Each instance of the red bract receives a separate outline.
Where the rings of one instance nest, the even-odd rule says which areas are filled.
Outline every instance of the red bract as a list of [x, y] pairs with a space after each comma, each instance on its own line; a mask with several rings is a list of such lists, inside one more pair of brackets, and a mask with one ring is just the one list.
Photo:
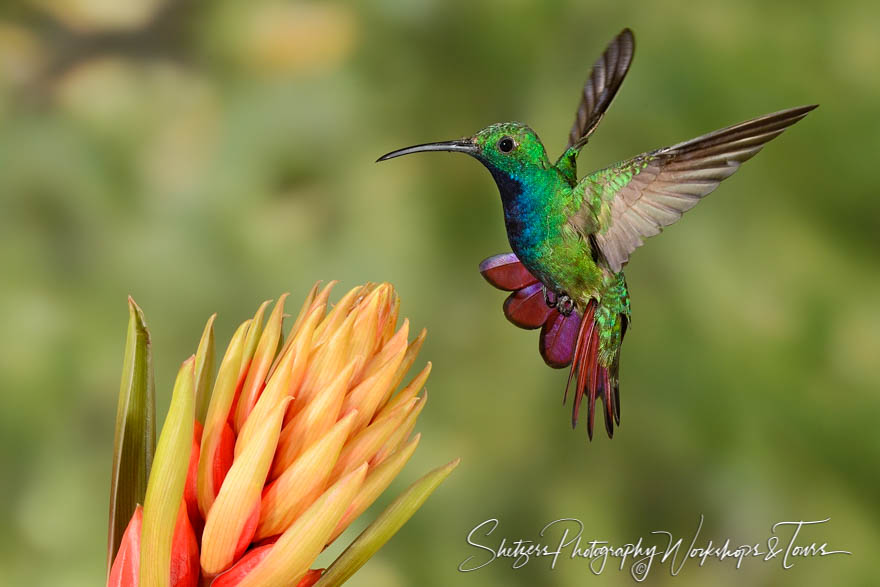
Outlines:
[[108, 587], [134, 587], [138, 585], [139, 575], [140, 541], [143, 511], [142, 506], [138, 505], [123, 535], [118, 552], [111, 569], [107, 583]]
[[200, 534], [203, 526], [203, 520], [199, 511], [197, 497], [197, 486], [198, 466], [200, 451], [200, 445], [203, 428], [199, 422], [195, 420], [194, 425], [192, 447], [191, 451], [186, 483], [184, 490], [184, 499], [189, 520], [195, 532]]
[[171, 558], [170, 583], [171, 587], [197, 587], [200, 575], [199, 560], [199, 548], [194, 531], [190, 523], [185, 504], [181, 504], [172, 543]]
[[[181, 503], [172, 541], [171, 562], [169, 573], [171, 587], [197, 587], [200, 575], [199, 562], [199, 552], [196, 536], [188, 518], [186, 507]], [[140, 562], [140, 550], [143, 508], [138, 505], [123, 536], [121, 545], [113, 564], [108, 581], [108, 587], [135, 587], [139, 586]]]

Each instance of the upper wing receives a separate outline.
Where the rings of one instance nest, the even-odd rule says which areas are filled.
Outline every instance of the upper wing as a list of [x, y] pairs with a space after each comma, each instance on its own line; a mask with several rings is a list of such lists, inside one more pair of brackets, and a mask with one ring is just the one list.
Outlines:
[[643, 154], [587, 176], [574, 188], [583, 202], [570, 221], [581, 234], [593, 236], [610, 268], [615, 272], [620, 271], [632, 252], [643, 243], [643, 238], [657, 234], [666, 226], [678, 220], [683, 213], [716, 188], [721, 181], [735, 172], [741, 163], [755, 155], [763, 146], [816, 107], [811, 105], [786, 110], [760, 117], [669, 147]]
[[584, 137], [589, 135], [596, 126], [617, 92], [629, 68], [634, 53], [634, 39], [632, 31], [626, 28], [610, 43], [601, 57], [597, 60], [583, 89], [582, 96], [565, 150], [572, 146]]

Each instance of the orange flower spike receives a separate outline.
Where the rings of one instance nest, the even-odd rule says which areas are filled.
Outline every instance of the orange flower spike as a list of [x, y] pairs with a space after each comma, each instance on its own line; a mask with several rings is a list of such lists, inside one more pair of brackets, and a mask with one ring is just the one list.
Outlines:
[[330, 340], [338, 330], [356, 304], [358, 297], [362, 295], [367, 287], [367, 285], [355, 287], [348, 291], [333, 307], [315, 331], [313, 346], [315, 350]]
[[296, 336], [293, 340], [294, 360], [289, 381], [288, 395], [296, 396], [304, 381], [311, 354], [311, 347], [314, 331], [317, 326], [320, 322], [323, 316], [323, 310], [319, 307], [311, 310], [304, 321]]
[[[352, 332], [349, 350], [349, 356], [358, 356], [371, 357], [378, 347], [379, 339], [380, 314], [387, 303], [390, 288], [389, 284], [382, 284], [367, 295], [364, 299], [353, 311], [357, 313]], [[359, 379], [360, 373], [355, 373], [355, 380]]]
[[[292, 417], [305, 407], [320, 392], [334, 379], [342, 368], [349, 363], [351, 359], [348, 353], [350, 336], [355, 316], [354, 314], [350, 314], [348, 319], [344, 321], [334, 335], [324, 344], [314, 351], [307, 368], [306, 374], [297, 394], [297, 400], [292, 409]], [[326, 319], [318, 327], [324, 324]]]
[[[248, 551], [233, 567], [216, 577], [212, 582], [210, 587], [236, 587], [245, 577], [254, 568], [266, 558], [274, 544], [268, 544], [256, 547]], [[305, 574], [296, 587], [311, 587], [321, 576], [323, 569], [312, 569]]]
[[[231, 410], [236, 389], [240, 381], [240, 370], [251, 320], [247, 320], [237, 328], [227, 348], [218, 371], [205, 420], [201, 443], [197, 487], [197, 493], [199, 508], [204, 519], [219, 490], [219, 484], [231, 464], [231, 447], [234, 443], [234, 435], [231, 429], [226, 433], [228, 417]], [[223, 447], [230, 448], [228, 456], [223, 453]], [[218, 478], [218, 469], [222, 469], [222, 475]]]
[[310, 311], [321, 307], [322, 313], [326, 312], [326, 309], [329, 302], [329, 296], [333, 288], [338, 284], [338, 280], [332, 280], [317, 294], [310, 307]]
[[424, 386], [431, 371], [433, 364], [429, 361], [419, 374], [414, 377], [406, 387], [401, 390], [395, 395], [389, 399], [382, 409], [383, 411], [387, 409], [393, 409], [417, 396]]
[[261, 393], [249, 416], [237, 436], [234, 453], [237, 458], [248, 444], [256, 432], [272, 410], [277, 406], [281, 399], [287, 396], [291, 371], [294, 361], [294, 349], [290, 349], [285, 356]]
[[281, 335], [282, 327], [284, 303], [289, 294], [285, 293], [280, 297], [268, 319], [266, 326], [260, 338], [243, 387], [237, 401], [234, 424], [234, 428], [237, 432], [241, 430], [257, 399], [264, 386], [269, 369], [275, 357]]
[[[269, 378], [273, 374], [281, 359], [291, 347], [306, 317], [312, 312], [314, 307], [317, 302], [318, 294], [317, 292], [320, 282], [316, 282], [308, 293], [292, 326], [283, 347], [278, 353], [269, 371]], [[332, 287], [333, 282], [327, 286]], [[326, 305], [326, 298], [323, 303]]]
[[347, 442], [334, 467], [330, 477], [331, 484], [363, 462], [369, 462], [382, 447], [395, 429], [401, 426], [407, 415], [407, 410], [409, 406], [403, 405], [386, 417], [377, 420], [358, 433]]
[[396, 451], [399, 447], [405, 443], [414, 429], [416, 422], [427, 401], [427, 391], [424, 396], [411, 399], [407, 406], [408, 412], [405, 419], [398, 428], [394, 430], [385, 443], [376, 453], [370, 462], [371, 466], [375, 466], [381, 463], [391, 454]]
[[407, 340], [409, 332], [409, 320], [405, 318], [400, 328], [370, 360], [363, 372], [361, 380], [364, 380], [372, 376], [386, 365], [389, 360], [401, 354], [401, 361], [398, 362], [397, 367], [401, 364], [407, 348]]
[[426, 338], [427, 330], [423, 328], [417, 337], [408, 345], [406, 353], [403, 360], [400, 365], [397, 373], [392, 383], [392, 388], [396, 388], [400, 385], [408, 371], [409, 371], [418, 355]]
[[[209, 320], [196, 353], [180, 370], [147, 485], [145, 508], [138, 507], [126, 525], [115, 525], [123, 543], [107, 574], [111, 587], [198, 587], [241, 587], [337, 585], [357, 570], [398, 530], [457, 464], [457, 460], [426, 475], [400, 495], [327, 569], [310, 569], [316, 557], [377, 499], [407, 463], [419, 443], [420, 435], [410, 438], [428, 396], [419, 397], [432, 368], [430, 362], [395, 394], [426, 340], [424, 330], [410, 343], [407, 319], [396, 329], [401, 302], [390, 283], [368, 284], [351, 290], [328, 312], [331, 283], [319, 291], [316, 283], [304, 300], [284, 344], [280, 345], [285, 293], [262, 326], [269, 301], [262, 304], [253, 318], [240, 326], [229, 343], [212, 387], [210, 373], [213, 362], [213, 316]], [[204, 405], [195, 398], [208, 402], [202, 432], [198, 424]], [[132, 369], [124, 366], [124, 379]]]
[[319, 440], [310, 446], [288, 467], [280, 477], [269, 485], [263, 493], [260, 523], [254, 537], [256, 541], [284, 532], [295, 520], [326, 488], [329, 476], [349, 435], [356, 413], [352, 412], [338, 422]]
[[400, 302], [400, 298], [393, 290], [388, 302], [387, 310], [383, 315], [380, 321], [380, 325], [384, 325], [380, 334], [379, 342], [379, 346], [385, 345], [395, 333], [399, 316]]
[[416, 435], [413, 439], [396, 451], [387, 459], [379, 465], [371, 468], [361, 488], [328, 540], [328, 544], [332, 543], [348, 526], [373, 504], [397, 476], [412, 456], [420, 440], [420, 435]]
[[370, 524], [322, 574], [315, 587], [333, 587], [341, 585], [371, 558], [399, 530], [458, 465], [461, 459], [455, 459], [446, 465], [433, 470], [412, 484], [401, 494]]
[[355, 433], [368, 424], [383, 401], [389, 393], [390, 384], [404, 355], [406, 347], [406, 334], [407, 322], [376, 358], [384, 353], [386, 348], [391, 347], [395, 351], [383, 365], [348, 393], [344, 401], [342, 413], [346, 413], [356, 407], [359, 412], [359, 417], [354, 428]]
[[[304, 304], [291, 328], [283, 348], [275, 358], [275, 362], [269, 372], [270, 375], [274, 372], [285, 353], [299, 336], [304, 328], [306, 320], [309, 320], [314, 313], [318, 315], [315, 325], [319, 324], [327, 310], [327, 302], [330, 297], [330, 292], [339, 281], [331, 281], [318, 293], [312, 296], [312, 292], [317, 291], [317, 287], [320, 282], [316, 283], [306, 299], [308, 306]], [[304, 347], [310, 352], [306, 353], [304, 358], [308, 360], [311, 349], [312, 341], [310, 337]], [[305, 314], [302, 313], [305, 308]]]
[[[243, 382], [246, 377], [251, 365], [258, 343], [263, 331], [263, 319], [266, 309], [272, 300], [265, 300], [259, 307], [253, 318], [249, 321], [249, 327], [246, 333], [242, 358], [240, 368], [240, 377]], [[239, 388], [236, 393], [240, 392]]]
[[355, 359], [339, 373], [337, 377], [311, 403], [283, 427], [269, 478], [274, 479], [281, 475], [305, 449], [322, 436], [334, 425], [341, 411], [345, 394], [348, 388], [354, 370], [359, 363], [358, 359]]
[[140, 545], [143, 509], [141, 505], [137, 505], [135, 510], [122, 536], [120, 545], [110, 571], [107, 587], [137, 587], [139, 579], [140, 555]]
[[280, 536], [264, 559], [250, 571], [239, 584], [240, 587], [264, 587], [268, 585], [282, 585], [296, 583], [304, 577], [315, 559], [325, 546], [327, 539], [361, 487], [367, 471], [367, 464], [362, 465], [341, 479], [329, 488]]
[[277, 443], [283, 417], [291, 398], [285, 397], [266, 420], [240, 455], [233, 463], [207, 516], [202, 539], [201, 566], [206, 575], [216, 575], [234, 563], [236, 551], [255, 504], [259, 504], [261, 493]]

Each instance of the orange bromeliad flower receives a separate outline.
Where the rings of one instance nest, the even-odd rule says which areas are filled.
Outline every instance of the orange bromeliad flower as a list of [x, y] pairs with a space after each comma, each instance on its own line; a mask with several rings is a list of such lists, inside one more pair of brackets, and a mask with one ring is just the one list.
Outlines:
[[236, 330], [213, 378], [214, 347], [213, 316], [209, 319], [196, 354], [183, 363], [175, 383], [169, 412], [155, 448], [154, 398], [149, 336], [141, 311], [132, 300], [115, 440], [108, 553], [108, 586], [210, 586], [338, 585], [345, 581], [406, 522], [458, 463], [458, 459], [433, 471], [408, 488], [326, 569], [309, 569], [317, 556], [378, 498], [412, 456], [421, 435], [411, 435], [428, 394], [420, 393], [432, 366], [428, 364], [404, 386], [400, 387], [425, 338], [424, 330], [410, 342], [408, 320], [398, 328], [399, 299], [390, 284], [369, 284], [353, 289], [328, 311], [331, 283], [319, 291], [317, 283], [310, 291], [283, 343], [282, 330], [286, 293], [279, 300], [263, 325], [267, 302]]

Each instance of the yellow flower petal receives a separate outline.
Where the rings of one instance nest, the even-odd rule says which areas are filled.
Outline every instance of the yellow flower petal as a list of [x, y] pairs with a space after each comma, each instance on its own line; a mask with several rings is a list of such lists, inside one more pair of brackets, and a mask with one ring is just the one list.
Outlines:
[[241, 430], [247, 417], [255, 404], [258, 396], [266, 380], [267, 375], [277, 351], [282, 329], [284, 303], [289, 294], [285, 293], [280, 297], [268, 319], [267, 323], [258, 343], [245, 382], [239, 395], [235, 413], [234, 426], [237, 433]]
[[190, 357], [180, 368], [175, 382], [170, 406], [159, 438], [147, 487], [144, 505], [140, 555], [140, 585], [163, 587], [170, 584], [171, 549], [175, 526], [182, 501], [192, 446], [194, 419], [194, 357]]
[[269, 378], [274, 372], [280, 360], [286, 353], [292, 344], [296, 334], [303, 321], [309, 312], [314, 301], [317, 295], [317, 291], [321, 281], [315, 283], [306, 296], [285, 343], [281, 350], [277, 355], [269, 371]]
[[382, 409], [383, 411], [387, 409], [393, 409], [402, 404], [407, 402], [418, 394], [423, 387], [429, 375], [433, 364], [429, 361], [420, 373], [416, 375], [408, 385], [394, 396], [388, 400]]
[[397, 476], [413, 454], [420, 440], [420, 435], [416, 435], [414, 438], [379, 465], [370, 469], [366, 478], [361, 488], [328, 540], [328, 544], [332, 543], [335, 539], [379, 497]]
[[[292, 408], [293, 416], [310, 403], [311, 399], [333, 381], [342, 368], [350, 362], [351, 358], [348, 353], [350, 336], [355, 316], [351, 315], [350, 319], [346, 319], [332, 337], [324, 344], [315, 350], [310, 360], [305, 377], [297, 394], [297, 401]], [[326, 322], [326, 318], [318, 327], [319, 328]], [[319, 337], [316, 328], [315, 338]]]
[[364, 462], [360, 467], [348, 474], [328, 489], [285, 531], [274, 545], [270, 553], [239, 583], [238, 587], [262, 587], [279, 585], [296, 585], [326, 544], [327, 539], [361, 487], [367, 471], [367, 466]]
[[321, 438], [305, 450], [284, 472], [280, 477], [269, 485], [263, 494], [260, 520], [254, 539], [258, 540], [279, 534], [289, 527], [325, 489], [328, 479], [351, 429], [355, 414], [351, 413], [338, 422]]
[[235, 444], [234, 454], [236, 459], [243, 451], [269, 415], [271, 411], [275, 409], [281, 399], [287, 396], [291, 371], [294, 361], [294, 355], [291, 348], [287, 353], [265, 387], [240, 431]]
[[[358, 433], [352, 432], [355, 436], [349, 440], [339, 457], [330, 476], [331, 483], [355, 468], [362, 462], [369, 462], [388, 439], [394, 430], [401, 426], [408, 414], [407, 410], [408, 406], [404, 405], [386, 416], [377, 420]], [[355, 419], [355, 425], [359, 420], [359, 414]]]
[[448, 464], [432, 471], [417, 481], [405, 491], [371, 524], [358, 537], [336, 560], [325, 572], [314, 587], [327, 587], [340, 585], [348, 579], [380, 549], [421, 506], [430, 495], [461, 461], [457, 459]]
[[395, 349], [396, 353], [391, 355], [385, 363], [349, 392], [345, 399], [343, 406], [343, 414], [355, 408], [359, 411], [359, 416], [354, 428], [355, 433], [368, 424], [379, 407], [390, 393], [390, 384], [405, 353], [406, 331], [407, 324], [405, 323], [400, 332], [401, 337], [396, 335], [386, 346]]
[[238, 327], [233, 336], [222, 359], [205, 419], [200, 452], [197, 485], [197, 494], [200, 512], [205, 517], [213, 502], [218, 489], [214, 487], [214, 478], [213, 465], [223, 429], [229, 415], [240, 375], [240, 368], [246, 337], [251, 321], [247, 320]]
[[387, 310], [383, 316], [383, 320], [380, 324], [384, 324], [383, 330], [380, 339], [380, 346], [384, 346], [393, 335], [397, 327], [397, 322], [399, 315], [400, 303], [400, 299], [392, 287], [391, 294], [387, 307]]
[[263, 331], [263, 318], [266, 309], [272, 300], [265, 300], [259, 307], [253, 318], [250, 321], [250, 325], [247, 332], [245, 340], [241, 366], [240, 367], [240, 374], [245, 377], [249, 370], [254, 354]]
[[277, 443], [283, 417], [291, 398], [285, 397], [266, 420], [241, 454], [233, 463], [224, 480], [216, 499], [207, 516], [202, 539], [201, 564], [203, 571], [209, 575], [215, 575], [230, 566], [234, 561], [235, 551], [247, 521], [256, 506], [260, 502], [261, 494]]
[[399, 448], [407, 439], [414, 429], [417, 419], [427, 402], [427, 391], [424, 396], [419, 398], [412, 398], [406, 406], [408, 411], [406, 418], [399, 427], [394, 430], [385, 443], [376, 453], [371, 461], [371, 466], [375, 466], [385, 460], [388, 456]]
[[314, 347], [316, 348], [324, 344], [334, 336], [349, 314], [359, 296], [363, 295], [364, 291], [367, 285], [353, 288], [342, 297], [327, 315], [315, 332]]
[[[356, 308], [357, 313], [353, 327], [348, 351], [350, 356], [372, 357], [379, 344], [379, 320], [382, 307], [386, 304], [389, 293], [389, 284], [382, 284], [372, 291]], [[354, 377], [359, 378], [360, 373], [356, 373]]]
[[409, 329], [409, 322], [406, 318], [401, 327], [395, 335], [382, 347], [380, 351], [373, 356], [364, 370], [361, 377], [361, 381], [373, 376], [388, 363], [388, 361], [395, 357], [400, 356], [400, 361], [396, 364], [399, 367], [408, 345], [407, 340]]
[[426, 338], [427, 330], [423, 328], [417, 337], [409, 344], [403, 360], [400, 365], [396, 376], [392, 383], [392, 388], [397, 388], [400, 384], [414, 362]]
[[357, 358], [341, 371], [333, 382], [311, 402], [311, 404], [301, 411], [289, 422], [283, 428], [276, 453], [275, 459], [270, 472], [270, 480], [278, 477], [305, 449], [328, 431], [337, 420], [343, 404], [343, 400], [354, 370], [358, 364]]

